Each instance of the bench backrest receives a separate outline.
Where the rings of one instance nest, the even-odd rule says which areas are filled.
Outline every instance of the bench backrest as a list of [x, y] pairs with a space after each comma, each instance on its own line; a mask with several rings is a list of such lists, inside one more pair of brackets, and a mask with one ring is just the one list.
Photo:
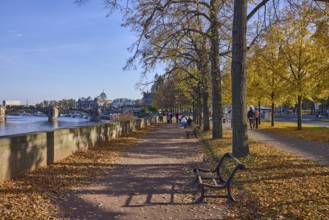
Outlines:
[[200, 128], [200, 126], [196, 126], [193, 130], [194, 133], [197, 133]]
[[245, 167], [243, 164], [229, 153], [225, 153], [217, 165], [215, 169], [215, 172], [216, 170], [218, 176], [222, 182], [230, 182], [232, 179], [235, 173], [238, 169], [244, 169]]

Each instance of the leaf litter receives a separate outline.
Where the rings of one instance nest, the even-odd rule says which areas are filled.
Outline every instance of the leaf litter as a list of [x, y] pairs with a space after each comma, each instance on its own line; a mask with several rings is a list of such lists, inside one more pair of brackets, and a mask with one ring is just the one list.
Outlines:
[[[0, 183], [0, 213], [1, 219], [55, 219], [59, 211], [58, 201], [67, 199], [68, 194], [75, 191], [78, 187], [82, 186], [91, 185], [99, 179], [109, 172], [109, 168], [116, 163], [118, 159], [123, 153], [126, 148], [137, 143], [144, 133], [152, 128], [150, 127], [132, 133], [127, 137], [122, 137], [88, 150], [74, 154], [63, 160], [55, 163], [43, 168], [33, 171], [22, 177]], [[99, 206], [103, 206], [100, 202]]]
[[[239, 200], [239, 203], [231, 203], [224, 199], [208, 198], [206, 202], [221, 204], [229, 207], [220, 214], [226, 219], [328, 219], [329, 213], [329, 170], [328, 166], [324, 166], [278, 149], [271, 146], [251, 141], [250, 146], [251, 155], [240, 159], [248, 168], [244, 171], [235, 173], [234, 189]], [[68, 194], [81, 186], [90, 185], [109, 172], [110, 168], [122, 154], [127, 146], [133, 146], [145, 131], [139, 131], [129, 136], [115, 140], [84, 152], [80, 152], [47, 167], [32, 172], [21, 178], [0, 183], [0, 216], [4, 219], [55, 219], [58, 211], [57, 200], [66, 200]], [[225, 131], [225, 137], [220, 140], [212, 140], [210, 132], [202, 135], [204, 152], [215, 162], [225, 153], [231, 151], [231, 134]], [[185, 197], [186, 202], [191, 202], [191, 197]], [[90, 213], [90, 216], [95, 216], [95, 213]]]
[[[228, 219], [318, 219], [329, 220], [329, 167], [303, 158], [288, 152], [281, 150], [269, 145], [250, 141], [249, 146], [251, 155], [238, 159], [247, 166], [244, 171], [238, 171], [235, 176], [234, 181], [234, 186], [239, 202], [235, 203], [227, 203], [228, 207], [223, 215]], [[212, 140], [210, 132], [203, 133], [201, 136], [203, 144], [203, 149], [208, 158], [211, 158], [214, 164], [225, 152], [231, 152], [231, 132], [224, 130], [224, 138], [219, 140]], [[221, 199], [215, 199], [212, 201], [225, 202]]]

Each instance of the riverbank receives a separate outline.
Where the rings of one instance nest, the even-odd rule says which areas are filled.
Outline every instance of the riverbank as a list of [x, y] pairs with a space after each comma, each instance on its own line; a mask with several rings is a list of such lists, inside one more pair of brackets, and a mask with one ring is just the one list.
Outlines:
[[[194, 177], [193, 168], [203, 160], [203, 154], [199, 148], [197, 139], [188, 139], [184, 137], [185, 130], [180, 128], [175, 124], [163, 123], [149, 129], [134, 132], [128, 137], [123, 137], [87, 151], [78, 153], [45, 169], [35, 171], [23, 178], [3, 184], [0, 189], [5, 194], [0, 200], [0, 215], [6, 218], [38, 219], [146, 219], [221, 219], [226, 209], [226, 205], [210, 202], [199, 204], [194, 203], [195, 198], [193, 196], [197, 189], [197, 185], [193, 183]], [[20, 206], [21, 198], [24, 198], [24, 204]]]
[[[196, 191], [196, 185], [192, 183], [194, 178], [192, 167], [203, 161], [203, 156], [198, 147], [198, 139], [184, 139], [185, 129], [179, 129], [176, 124], [159, 124], [157, 129], [138, 131], [138, 136], [124, 137], [91, 149], [86, 152], [80, 152], [68, 158], [43, 169], [35, 171], [22, 178], [0, 184], [0, 190], [4, 196], [0, 201], [0, 215], [8, 218], [43, 219], [59, 218], [66, 219], [168, 219], [249, 219], [326, 219], [329, 214], [328, 199], [329, 171], [328, 166], [324, 166], [267, 144], [250, 141], [250, 156], [240, 159], [246, 166], [245, 170], [236, 172], [232, 189], [239, 200], [236, 204], [221, 198], [206, 198], [203, 204], [195, 204], [193, 195]], [[202, 144], [205, 153], [216, 162], [225, 153], [231, 151], [231, 131], [225, 130], [223, 139], [215, 140], [211, 139], [211, 131], [201, 134]]]
[[[0, 183], [0, 189], [1, 193], [0, 202], [0, 216], [4, 219], [57, 219], [56, 217], [60, 211], [60, 207], [57, 202], [68, 201], [68, 194], [75, 191], [78, 187], [87, 186], [92, 186], [100, 179], [110, 171], [109, 166], [115, 164], [126, 148], [137, 143], [141, 137], [150, 127], [134, 132], [128, 137], [124, 137], [108, 142], [84, 152], [79, 152], [59, 162], [43, 168], [34, 171], [20, 178]], [[96, 213], [90, 213], [91, 218], [97, 217]], [[73, 211], [76, 207], [67, 207]]]
[[117, 138], [121, 136], [126, 136], [132, 132], [157, 123], [157, 117], [153, 118], [146, 118], [127, 121], [114, 122], [87, 126], [61, 129], [16, 135], [0, 137], [0, 181], [8, 180], [23, 175], [28, 172], [46, 166], [63, 159], [77, 152], [84, 151], [88, 149]]

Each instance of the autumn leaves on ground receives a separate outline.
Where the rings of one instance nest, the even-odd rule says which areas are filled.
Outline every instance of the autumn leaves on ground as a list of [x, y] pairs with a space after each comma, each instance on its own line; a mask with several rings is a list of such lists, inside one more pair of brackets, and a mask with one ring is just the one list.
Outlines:
[[[207, 198], [204, 202], [217, 202], [229, 207], [223, 215], [228, 219], [328, 219], [329, 213], [329, 196], [328, 192], [329, 180], [329, 167], [321, 165], [267, 145], [251, 142], [250, 147], [251, 152], [250, 156], [239, 159], [246, 165], [247, 169], [236, 173], [234, 184], [235, 195], [239, 199], [239, 203], [232, 203], [224, 199]], [[133, 134], [129, 137], [125, 137], [88, 151], [79, 153], [51, 166], [33, 172], [22, 178], [0, 184], [0, 215], [2, 219], [56, 219], [55, 214], [59, 211], [55, 201], [66, 199], [67, 193], [73, 191], [80, 186], [92, 185], [109, 172], [109, 168], [123, 152], [126, 146], [130, 146], [138, 141], [145, 130]], [[231, 133], [226, 130], [224, 139], [212, 141], [211, 132], [202, 134], [200, 143], [208, 157], [216, 161], [226, 152], [231, 152]], [[312, 130], [316, 130], [318, 140], [327, 141], [329, 129], [322, 129], [309, 127], [298, 133], [288, 124], [283, 124], [273, 132], [284, 132], [289, 135], [296, 135], [309, 140], [313, 134]], [[262, 127], [267, 127], [265, 123]]]
[[64, 160], [42, 169], [34, 171], [22, 178], [0, 184], [0, 219], [56, 219], [56, 213], [58, 212], [57, 201], [66, 199], [66, 194], [73, 191], [80, 186], [90, 186], [109, 172], [109, 168], [119, 157], [126, 147], [136, 143], [143, 133], [151, 128], [148, 128], [131, 134], [129, 137], [124, 137], [110, 142], [97, 148], [90, 149], [86, 152], [80, 152]]
[[[237, 172], [235, 178], [235, 187], [238, 188], [238, 193], [240, 200], [237, 204], [229, 203], [228, 216], [233, 219], [321, 219], [329, 219], [329, 167], [311, 161], [268, 145], [255, 142], [250, 142], [250, 155], [239, 160], [246, 165], [247, 169], [242, 172]], [[307, 140], [314, 140], [313, 135], [316, 135], [316, 140], [329, 143], [328, 139], [329, 129], [307, 126], [303, 131], [296, 131], [296, 125], [292, 123], [278, 123], [275, 129], [264, 123], [261, 127], [286, 135], [298, 137]], [[211, 140], [211, 133], [205, 133], [202, 138], [205, 140], [205, 150], [215, 161], [226, 152], [231, 152], [231, 133], [226, 130], [224, 139], [218, 140]], [[217, 201], [223, 202], [221, 199]]]

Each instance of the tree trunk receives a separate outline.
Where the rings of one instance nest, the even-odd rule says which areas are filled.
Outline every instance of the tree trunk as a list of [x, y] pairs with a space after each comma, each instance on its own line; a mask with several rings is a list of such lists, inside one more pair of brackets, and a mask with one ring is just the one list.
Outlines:
[[232, 43], [232, 66], [231, 70], [232, 78], [232, 122], [233, 130], [232, 149], [233, 155], [237, 157], [241, 157], [245, 156], [249, 154], [249, 150], [247, 129], [246, 94], [246, 34], [247, 12], [247, 0], [234, 0], [234, 16], [233, 20]]
[[194, 108], [193, 119], [196, 123], [197, 119], [197, 111], [198, 113], [197, 106], [197, 98], [194, 104]]
[[202, 115], [201, 107], [202, 109], [201, 103], [202, 105], [201, 100], [201, 96], [199, 92], [198, 96], [198, 100], [197, 104], [198, 108], [197, 106], [198, 111], [197, 114], [198, 121], [197, 119], [197, 123], [200, 127], [202, 124], [202, 119], [201, 121]]
[[209, 116], [209, 112], [208, 101], [209, 96], [208, 92], [203, 92], [203, 130], [206, 131], [210, 130]]
[[212, 102], [213, 112], [212, 116], [213, 122], [213, 131], [212, 135], [213, 139], [218, 139], [223, 137], [222, 124], [222, 109], [221, 86], [221, 74], [219, 66], [219, 33], [218, 20], [219, 4], [217, 0], [210, 0], [211, 10], [210, 15], [211, 23], [210, 27], [211, 35], [210, 43], [211, 41], [211, 52], [210, 56], [211, 66], [211, 71], [212, 93]]
[[275, 106], [273, 101], [272, 100], [271, 111], [271, 126], [274, 127], [274, 108]]
[[259, 120], [258, 118], [259, 122], [259, 126], [261, 123], [261, 105], [260, 100], [258, 100], [258, 104], [259, 116]]
[[208, 104], [209, 96], [208, 89], [208, 85], [209, 67], [209, 61], [205, 55], [204, 57], [204, 54], [205, 50], [197, 50], [198, 55], [200, 59], [200, 62], [198, 66], [198, 69], [201, 74], [201, 89], [202, 93], [203, 113], [203, 130], [206, 131], [210, 130], [209, 113], [209, 108]]
[[192, 117], [195, 122], [196, 119], [196, 113], [195, 104], [193, 100], [192, 105]]
[[298, 96], [298, 105], [297, 103], [298, 107], [298, 115], [297, 126], [297, 130], [302, 130], [302, 97], [300, 96]]

